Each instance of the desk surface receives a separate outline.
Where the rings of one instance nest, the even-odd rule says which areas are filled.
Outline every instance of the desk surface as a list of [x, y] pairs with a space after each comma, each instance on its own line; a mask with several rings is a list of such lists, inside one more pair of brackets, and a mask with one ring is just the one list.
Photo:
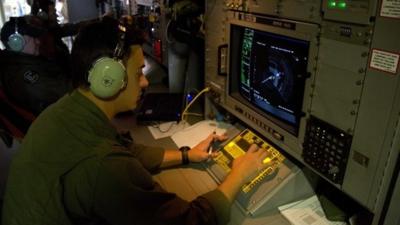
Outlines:
[[[207, 172], [201, 164], [192, 164], [186, 167], [169, 169], [163, 171], [155, 176], [154, 179], [164, 188], [168, 191], [175, 193], [182, 198], [189, 201], [193, 199], [198, 195], [204, 193], [217, 187], [217, 183], [213, 179]], [[119, 131], [130, 131], [132, 136], [137, 143], [144, 144], [150, 146], [161, 146], [170, 149], [176, 149], [177, 147], [171, 138], [163, 138], [155, 140], [146, 126], [137, 125], [134, 116], [126, 114], [127, 115], [122, 115], [112, 121]], [[291, 225], [279, 212], [278, 209], [269, 210], [256, 216], [245, 216], [238, 206], [234, 204], [231, 209], [231, 220], [229, 225]], [[193, 179], [194, 176], [197, 179]]]

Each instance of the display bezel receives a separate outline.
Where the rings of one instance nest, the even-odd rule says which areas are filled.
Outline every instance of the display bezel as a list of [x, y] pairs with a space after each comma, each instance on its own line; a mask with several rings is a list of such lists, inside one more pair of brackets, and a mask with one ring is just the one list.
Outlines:
[[[231, 20], [228, 24], [228, 42], [230, 46], [238, 43], [232, 43], [231, 32], [232, 26], [239, 26], [248, 28], [271, 34], [282, 36], [295, 39], [309, 43], [308, 59], [307, 68], [306, 70], [309, 71], [313, 60], [311, 60], [315, 52], [313, 49], [312, 39], [314, 35], [315, 28], [309, 29], [312, 32], [308, 32], [308, 24], [288, 22], [286, 25], [283, 21], [279, 26], [275, 26], [273, 21], [271, 24], [264, 24], [251, 22], [240, 20]], [[280, 118], [257, 107], [239, 93], [238, 88], [232, 87], [232, 75], [231, 73], [233, 61], [232, 49], [230, 47], [229, 49], [228, 76], [226, 93], [228, 106], [233, 105], [239, 106], [250, 113], [256, 114], [260, 118], [266, 119], [267, 121], [272, 123], [272, 126], [276, 126], [284, 130], [293, 135], [298, 136], [301, 122], [301, 117], [303, 113], [298, 112], [295, 123], [291, 123]], [[301, 112], [305, 111], [304, 103], [307, 101], [303, 101], [301, 105]], [[304, 100], [305, 86], [301, 94]], [[305, 80], [302, 85], [306, 85]], [[310, 73], [306, 72], [309, 76]]]

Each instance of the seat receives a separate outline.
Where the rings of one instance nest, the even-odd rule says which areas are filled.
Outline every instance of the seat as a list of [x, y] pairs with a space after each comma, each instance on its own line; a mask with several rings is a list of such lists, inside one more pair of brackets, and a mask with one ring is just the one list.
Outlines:
[[17, 151], [18, 148], [20, 144], [19, 140], [13, 139], [12, 143], [13, 143], [11, 147], [9, 147], [5, 144], [3, 140], [0, 139], [0, 223], [1, 225], [2, 211], [2, 207], [4, 199], [4, 194], [6, 186], [6, 183], [11, 163], [13, 157]]
[[30, 112], [18, 106], [8, 99], [0, 86], [0, 137], [9, 149], [13, 143], [12, 141], [14, 138], [19, 140], [23, 138], [29, 127], [36, 117]]

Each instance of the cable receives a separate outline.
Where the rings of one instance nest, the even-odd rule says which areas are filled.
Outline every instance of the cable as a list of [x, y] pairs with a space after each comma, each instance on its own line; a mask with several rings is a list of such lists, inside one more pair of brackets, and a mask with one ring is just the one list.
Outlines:
[[166, 25], [165, 34], [165, 35], [167, 42], [168, 43], [170, 44], [174, 42], [174, 41], [171, 40], [169, 36], [169, 32], [170, 26], [172, 19], [169, 19], [169, 20]]
[[204, 114], [194, 113], [187, 113], [184, 115], [189, 115], [201, 117], [205, 115]]
[[171, 123], [168, 128], [167, 128], [163, 130], [161, 127], [161, 123], [156, 123], [152, 125], [150, 125], [154, 128], [158, 129], [160, 131], [158, 132], [165, 133], [169, 132], [174, 125], [178, 125], [178, 123], [176, 122], [171, 122]]
[[185, 108], [182, 113], [181, 118], [181, 120], [184, 120], [184, 118], [187, 113], [187, 111], [194, 102], [204, 93], [209, 91], [210, 89], [211, 88], [207, 87], [205, 88], [198, 93], [193, 99]]
[[[185, 106], [189, 104], [194, 98], [193, 96], [196, 96], [199, 92], [200, 91], [195, 88], [191, 90], [186, 92], [185, 90], [184, 95], [184, 102]], [[194, 113], [188, 113], [188, 112], [184, 115], [204, 116], [202, 115], [204, 114]], [[187, 79], [185, 79], [185, 84], [187, 83]]]

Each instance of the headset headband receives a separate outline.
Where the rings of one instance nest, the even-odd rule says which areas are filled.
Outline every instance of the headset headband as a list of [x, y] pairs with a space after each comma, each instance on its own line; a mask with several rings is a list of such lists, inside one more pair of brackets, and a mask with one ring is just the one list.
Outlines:
[[18, 17], [16, 17], [15, 20], [15, 32], [14, 33], [18, 34], [19, 33], [18, 30]]
[[114, 58], [119, 59], [121, 59], [123, 55], [125, 42], [125, 36], [126, 28], [124, 26], [120, 25], [118, 25], [119, 32], [118, 37], [118, 42], [115, 49], [114, 50]]

